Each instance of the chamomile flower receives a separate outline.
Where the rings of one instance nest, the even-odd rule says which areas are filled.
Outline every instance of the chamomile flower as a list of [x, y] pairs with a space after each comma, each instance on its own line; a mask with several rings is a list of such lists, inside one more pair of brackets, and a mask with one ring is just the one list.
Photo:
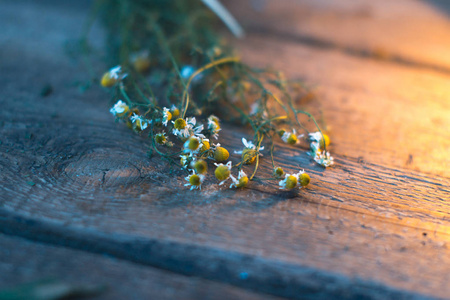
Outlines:
[[128, 105], [126, 104], [121, 100], [119, 100], [110, 110], [110, 111], [114, 116], [118, 117], [122, 117], [126, 115], [130, 110]]
[[179, 118], [172, 122], [174, 125], [173, 134], [177, 136], [182, 139], [186, 139], [193, 135], [194, 135], [201, 138], [205, 138], [205, 136], [201, 133], [203, 130], [203, 125], [194, 126], [196, 125], [196, 119], [197, 118], [193, 117], [191, 118], [187, 118], [186, 120], [181, 118]]
[[167, 143], [168, 141], [167, 137], [165, 132], [162, 132], [155, 135], [155, 142], [161, 145], [163, 145]]
[[216, 116], [212, 115], [209, 117], [208, 118], [208, 123], [207, 128], [210, 132], [211, 136], [215, 138], [216, 139], [218, 139], [218, 133], [221, 129], [220, 127], [219, 120]]
[[149, 70], [151, 64], [149, 52], [148, 50], [143, 50], [138, 52], [137, 52], [130, 55], [130, 60], [135, 70], [140, 73], [143, 73]]
[[285, 173], [284, 170], [280, 167], [276, 167], [275, 169], [274, 167], [273, 173], [273, 177], [277, 178], [281, 178], [283, 177]]
[[233, 182], [230, 186], [230, 188], [234, 188], [232, 187], [239, 188], [243, 188], [247, 186], [249, 181], [249, 179], [248, 177], [242, 169], [239, 173], [237, 180], [234, 176], [233, 177], [230, 173], [230, 178], [231, 178]]
[[310, 143], [310, 152], [306, 154], [311, 155], [312, 155], [314, 158], [319, 151], [320, 153], [320, 149], [319, 142], [313, 141]]
[[[244, 138], [242, 138], [242, 142], [244, 145], [244, 149], [241, 151], [234, 151], [235, 154], [241, 154], [244, 164], [250, 164], [254, 162], [256, 158], [258, 152], [264, 149], [264, 146], [259, 148], [258, 151], [256, 146], [250, 141], [248, 141]], [[258, 154], [261, 155], [262, 157], [262, 154]]]
[[192, 171], [192, 174], [184, 178], [189, 182], [184, 185], [187, 186], [191, 186], [190, 190], [197, 189], [197, 188], [201, 190], [201, 185], [203, 182], [205, 176], [201, 174], [196, 174], [195, 171]]
[[302, 188], [307, 186], [310, 182], [310, 176], [302, 170], [298, 173], [297, 174], [298, 183]]
[[189, 168], [191, 161], [192, 163], [193, 157], [189, 155], [180, 155], [180, 163], [182, 167], [182, 169], [186, 169]]
[[284, 132], [281, 137], [282, 140], [286, 143], [292, 145], [299, 143], [299, 138], [303, 137], [304, 136], [303, 134], [299, 135], [296, 134], [296, 130], [294, 129], [293, 128], [292, 132], [284, 131]]
[[225, 164], [225, 165], [221, 163], [220, 164], [214, 163], [214, 164], [216, 167], [215, 173], [215, 177], [220, 181], [219, 185], [222, 185], [230, 176], [231, 172], [232, 162], [230, 161]]
[[298, 174], [290, 174], [286, 173], [285, 176], [285, 178], [279, 182], [280, 189], [292, 189], [296, 187], [298, 183], [298, 178], [296, 175]]
[[168, 108], [164, 107], [163, 110], [163, 119], [162, 124], [165, 126], [167, 126], [168, 120], [169, 122], [172, 118], [172, 114], [169, 110]]
[[204, 174], [207, 172], [208, 166], [205, 160], [200, 159], [198, 160], [193, 160], [190, 165], [192, 169], [194, 169], [197, 174]]
[[184, 147], [183, 152], [186, 153], [196, 153], [200, 150], [202, 145], [201, 140], [201, 139], [195, 136], [192, 136], [188, 138], [184, 144]]
[[212, 156], [217, 162], [221, 162], [225, 161], [229, 158], [229, 154], [228, 150], [223, 147], [222, 148], [218, 142], [217, 144], [213, 144], [212, 149]]
[[333, 157], [331, 157], [330, 153], [326, 151], [320, 152], [321, 151], [317, 152], [315, 157], [314, 158], [315, 161], [319, 164], [325, 167], [328, 167], [334, 164], [333, 159], [334, 161]]
[[134, 115], [130, 118], [133, 124], [133, 126], [136, 131], [142, 131], [146, 129], [148, 127], [149, 121], [143, 117], [136, 114], [132, 114]]
[[170, 111], [172, 115], [172, 117], [178, 117], [180, 114], [180, 112], [178, 108], [174, 105], [172, 105], [170, 109]]
[[201, 140], [201, 144], [202, 144], [200, 149], [200, 153], [206, 152], [207, 151], [211, 148], [210, 144], [209, 139], [205, 139], [207, 138]]
[[323, 149], [329, 146], [330, 142], [330, 139], [328, 135], [324, 134], [322, 134], [318, 131], [319, 132], [309, 133], [309, 138], [311, 142], [317, 142], [319, 146], [319, 148]]
[[115, 67], [110, 69], [108, 72], [104, 73], [101, 79], [101, 85], [104, 87], [110, 87], [114, 86], [117, 82], [119, 82], [127, 76], [127, 74], [122, 73], [121, 66], [117, 66]]

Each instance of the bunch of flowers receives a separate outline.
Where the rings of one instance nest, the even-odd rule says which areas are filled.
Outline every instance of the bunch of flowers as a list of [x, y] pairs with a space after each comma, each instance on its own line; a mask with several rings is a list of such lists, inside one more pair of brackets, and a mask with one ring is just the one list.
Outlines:
[[[128, 22], [110, 28], [110, 35], [120, 37], [119, 49], [121, 65], [112, 68], [101, 77], [101, 86], [110, 88], [113, 102], [110, 111], [118, 121], [123, 122], [136, 133], [147, 134], [151, 141], [151, 154], [156, 153], [186, 171], [186, 186], [192, 189], [201, 189], [210, 167], [214, 167], [214, 175], [219, 185], [229, 184], [229, 188], [245, 188], [253, 181], [267, 179], [279, 181], [280, 189], [291, 189], [307, 187], [311, 177], [302, 170], [297, 173], [285, 173], [283, 169], [275, 166], [274, 156], [275, 140], [293, 146], [300, 145], [302, 140], [309, 142], [312, 159], [321, 166], [328, 167], [334, 163], [327, 149], [331, 139], [323, 133], [312, 115], [295, 107], [291, 92], [308, 93], [307, 89], [299, 82], [286, 80], [282, 73], [267, 69], [255, 69], [245, 64], [218, 37], [209, 24], [214, 18], [205, 7], [189, 1], [176, 0], [155, 4], [151, 1], [127, 0], [129, 10], [125, 13], [114, 2], [102, 2], [110, 14], [122, 14]], [[253, 129], [253, 140], [242, 138], [243, 148], [233, 153], [240, 156], [240, 162], [232, 165], [229, 151], [219, 143], [222, 123], [218, 116], [232, 122], [237, 120]], [[269, 152], [273, 170], [269, 178], [255, 177], [264, 151]], [[306, 115], [313, 122], [317, 132], [309, 132], [300, 120], [300, 115]], [[244, 169], [254, 164], [254, 171], [248, 176]], [[129, 30], [116, 30], [121, 26], [128, 26]], [[171, 15], [181, 16], [175, 23]], [[298, 134], [298, 130], [303, 130], [308, 134]], [[194, 22], [192, 16], [200, 16]], [[139, 51], [131, 51], [137, 47]]]

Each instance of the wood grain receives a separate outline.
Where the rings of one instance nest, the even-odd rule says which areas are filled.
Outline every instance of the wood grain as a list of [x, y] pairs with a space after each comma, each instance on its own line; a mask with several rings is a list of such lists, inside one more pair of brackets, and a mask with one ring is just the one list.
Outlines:
[[193, 277], [189, 277], [165, 271], [131, 263], [114, 258], [65, 248], [30, 242], [19, 238], [0, 235], [0, 290], [7, 289], [32, 282], [36, 282], [45, 279], [52, 279], [62, 283], [73, 285], [94, 285], [107, 288], [96, 297], [89, 297], [89, 299], [220, 299], [275, 299], [277, 298], [261, 294], [256, 294], [227, 285]]
[[267, 37], [300, 42], [316, 48], [335, 49], [353, 55], [394, 62], [401, 64], [438, 70], [446, 73], [450, 72], [450, 22], [448, 17], [450, 12], [450, 6], [447, 1], [432, 0], [428, 1], [412, 0], [384, 1], [356, 0], [318, 0], [243, 1], [238, 0], [224, 2], [248, 32], [250, 36], [255, 32], [261, 32]]
[[[304, 148], [290, 148], [277, 143], [277, 163], [291, 172], [303, 167], [312, 177], [311, 185], [298, 193], [280, 192], [274, 184], [255, 184], [240, 192], [218, 187], [210, 177], [201, 192], [190, 192], [183, 186], [185, 173], [169, 168], [165, 162], [147, 156], [148, 142], [120, 124], [114, 124], [108, 109], [106, 93], [97, 87], [82, 93], [73, 81], [81, 81], [87, 76], [84, 70], [67, 59], [61, 46], [67, 34], [78, 27], [85, 11], [36, 5], [21, 10], [21, 4], [1, 3], [0, 22], [6, 22], [5, 47], [1, 47], [0, 74], [1, 95], [0, 126], [0, 231], [48, 243], [99, 253], [105, 253], [138, 263], [235, 285], [244, 288], [286, 297], [396, 298], [447, 297], [449, 293], [449, 177], [444, 154], [448, 145], [446, 89], [440, 94], [434, 90], [448, 81], [448, 75], [441, 72], [372, 61], [333, 50], [324, 50], [272, 38], [266, 42], [255, 34], [239, 45], [246, 59], [255, 65], [262, 65], [270, 56], [274, 65], [286, 70], [289, 76], [302, 78], [322, 85], [317, 91], [333, 140], [331, 149], [336, 155], [336, 167], [326, 170], [312, 163]], [[222, 143], [232, 151], [240, 148], [240, 137], [250, 134], [244, 129], [225, 123]], [[44, 10], [47, 21], [39, 25], [44, 34], [37, 39], [33, 33], [22, 28], [24, 20], [37, 19]], [[46, 97], [39, 96], [40, 89], [50, 82], [55, 92]], [[262, 171], [270, 172], [269, 161], [262, 160]], [[437, 154], [431, 149], [427, 155], [424, 145], [432, 142]], [[421, 97], [433, 99], [421, 106]], [[413, 153], [413, 164], [404, 164]], [[398, 140], [401, 146], [392, 147], [392, 141]], [[442, 126], [432, 127], [433, 119]], [[248, 279], [242, 280], [241, 273], [247, 273]], [[416, 139], [417, 143], [405, 143], [409, 139]], [[7, 18], [13, 12], [18, 18]], [[427, 118], [419, 119], [424, 111]]]

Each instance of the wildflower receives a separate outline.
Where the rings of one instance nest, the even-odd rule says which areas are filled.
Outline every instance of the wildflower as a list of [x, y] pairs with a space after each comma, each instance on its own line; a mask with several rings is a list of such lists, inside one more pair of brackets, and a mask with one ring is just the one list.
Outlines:
[[192, 160], [193, 159], [192, 156], [186, 155], [180, 155], [180, 163], [182, 167], [182, 169], [187, 169], [189, 167], [190, 163]]
[[298, 182], [301, 186], [302, 187], [306, 187], [310, 182], [310, 176], [302, 170], [297, 174]]
[[149, 121], [141, 116], [136, 115], [138, 114], [133, 114], [133, 115], [131, 118], [134, 128], [137, 131], [142, 131], [146, 129], [148, 127]]
[[212, 115], [209, 117], [208, 118], [208, 129], [210, 132], [211, 136], [215, 138], [216, 139], [218, 139], [218, 133], [221, 129], [220, 127], [219, 120], [216, 116]]
[[218, 162], [222, 162], [227, 160], [229, 158], [229, 154], [228, 150], [220, 146], [219, 142], [218, 144], [214, 145], [213, 154], [214, 159]]
[[180, 112], [178, 108], [174, 105], [172, 105], [170, 109], [170, 111], [172, 115], [172, 117], [178, 117], [180, 114]]
[[104, 73], [101, 79], [101, 85], [104, 87], [111, 87], [113, 86], [127, 76], [127, 74], [123, 74], [121, 70], [121, 66], [117, 66], [115, 67], [110, 69], [108, 72]]
[[117, 117], [122, 117], [126, 115], [130, 110], [128, 105], [127, 105], [121, 100], [119, 100], [110, 110], [111, 113]]
[[225, 165], [221, 163], [219, 164], [215, 163], [214, 165], [216, 165], [215, 176], [220, 181], [219, 185], [222, 185], [230, 176], [231, 172], [231, 168], [232, 162], [230, 161]]
[[246, 164], [250, 164], [254, 162], [256, 158], [257, 154], [257, 152], [263, 150], [264, 148], [265, 147], [260, 147], [257, 151], [257, 147], [250, 141], [248, 141], [244, 138], [242, 138], [242, 142], [245, 146], [243, 150], [241, 151], [234, 151], [235, 154], [242, 154], [242, 159], [245, 165]]
[[169, 122], [172, 118], [172, 115], [168, 108], [164, 107], [163, 110], [163, 120], [162, 124], [165, 126], [167, 126], [168, 120]]
[[190, 190], [196, 189], [197, 188], [201, 190], [201, 185], [203, 181], [205, 176], [200, 174], [196, 174], [195, 171], [192, 171], [192, 174], [184, 178], [189, 182], [184, 185], [187, 186], [191, 186]]
[[234, 188], [232, 187], [239, 188], [243, 188], [247, 186], [248, 184], [249, 179], [245, 172], [241, 170], [239, 173], [238, 177], [237, 179], [231, 175], [230, 176], [233, 182], [230, 186], [230, 188]]
[[184, 144], [184, 148], [183, 152], [186, 153], [196, 153], [201, 147], [201, 145], [200, 138], [193, 136], [192, 136], [188, 138]]
[[179, 118], [176, 120], [171, 122], [174, 124], [173, 134], [177, 136], [182, 139], [186, 139], [193, 135], [194, 135], [201, 138], [205, 138], [205, 136], [201, 133], [203, 129], [203, 125], [195, 126], [196, 125], [196, 121], [195, 117], [191, 117], [193, 118], [188, 118], [185, 120], [181, 118]]
[[328, 135], [324, 134], [322, 134], [318, 131], [319, 132], [309, 133], [309, 139], [313, 142], [318, 142], [321, 149], [324, 149], [329, 146], [330, 142], [330, 139]]
[[202, 139], [201, 141], [202, 147], [201, 145], [200, 152], [202, 153], [209, 150], [210, 148], [210, 146], [209, 139]]
[[165, 133], [166, 132], [163, 132], [159, 133], [155, 135], [155, 139], [156, 143], [157, 143], [161, 145], [163, 145], [167, 143], [167, 137]]
[[144, 73], [150, 69], [151, 63], [148, 50], [144, 50], [139, 52], [131, 54], [130, 60], [135, 70], [140, 73]]
[[286, 173], [285, 178], [281, 181], [279, 182], [280, 188], [281, 189], [292, 189], [296, 187], [298, 182], [298, 177], [293, 174], [290, 174]]
[[326, 151], [320, 152], [321, 151], [317, 152], [315, 157], [314, 158], [315, 161], [319, 164], [325, 167], [328, 167], [334, 164], [333, 159], [334, 161], [333, 157], [331, 157], [329, 152]]
[[203, 174], [207, 172], [208, 167], [206, 161], [199, 159], [200, 160], [192, 161], [190, 165], [194, 169], [197, 174]]
[[281, 138], [284, 142], [288, 144], [293, 145], [297, 144], [299, 142], [298, 139], [304, 136], [302, 135], [304, 134], [298, 135], [296, 134], [296, 130], [294, 129], [293, 128], [292, 132], [284, 131], [281, 137]]
[[309, 151], [308, 155], [312, 155], [314, 158], [318, 152], [321, 152], [319, 144], [319, 142], [312, 141], [310, 144], [310, 153]]
[[273, 176], [276, 178], [282, 178], [285, 173], [283, 169], [280, 167], [276, 167], [278, 168], [274, 168], [273, 172]]

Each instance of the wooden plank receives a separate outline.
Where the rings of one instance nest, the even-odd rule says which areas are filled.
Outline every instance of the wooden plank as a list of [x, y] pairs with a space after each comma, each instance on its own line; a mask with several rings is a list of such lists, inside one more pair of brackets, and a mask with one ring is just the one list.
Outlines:
[[368, 56], [378, 59], [395, 61], [404, 64], [408, 64], [437, 69], [447, 73], [450, 71], [450, 22], [449, 18], [450, 6], [447, 1], [433, 0], [429, 1], [409, 0], [386, 1], [354, 0], [318, 0], [242, 1], [226, 1], [226, 5], [249, 32], [262, 31], [266, 37], [275, 36], [289, 40], [293, 40], [321, 48], [335, 48], [355, 55]]
[[[338, 51], [313, 49], [300, 44], [283, 42], [276, 39], [268, 39], [262, 35], [255, 35], [240, 43], [239, 48], [245, 60], [256, 66], [266, 66], [268, 63], [278, 69], [284, 70], [288, 78], [301, 78], [309, 85], [316, 85], [315, 92], [319, 100], [308, 104], [305, 109], [320, 105], [333, 140], [331, 148], [332, 152], [355, 158], [361, 157], [366, 161], [450, 177], [450, 107], [449, 103], [450, 95], [449, 75], [430, 70], [418, 69], [385, 62], [380, 62], [349, 56]], [[267, 57], [273, 58], [267, 62]]]
[[30, 242], [19, 238], [0, 235], [0, 290], [9, 289], [16, 286], [46, 279], [54, 279], [61, 283], [73, 285], [84, 285], [106, 287], [106, 290], [95, 297], [88, 299], [222, 299], [277, 299], [274, 297], [262, 294], [257, 294], [227, 285], [194, 277], [188, 277], [170, 272], [135, 264], [109, 257], [65, 248]]
[[[111, 120], [103, 92], [95, 88], [81, 95], [75, 87], [68, 87], [68, 78], [82, 78], [86, 74], [75, 66], [67, 64], [62, 52], [55, 51], [54, 58], [28, 48], [26, 30], [18, 39], [0, 50], [10, 60], [0, 61], [0, 83], [3, 87], [1, 101], [0, 188], [1, 230], [16, 235], [95, 251], [95, 245], [100, 245], [102, 251], [135, 261], [283, 296], [300, 297], [310, 295], [359, 297], [379, 294], [381, 298], [397, 296], [401, 289], [445, 298], [448, 294], [449, 187], [449, 179], [438, 175], [440, 169], [434, 165], [429, 174], [399, 168], [389, 161], [384, 161], [387, 166], [369, 163], [386, 157], [397, 157], [388, 151], [388, 138], [379, 137], [373, 147], [375, 155], [367, 155], [368, 143], [354, 142], [351, 138], [365, 139], [354, 129], [340, 125], [339, 113], [347, 120], [353, 116], [367, 129], [379, 125], [372, 119], [384, 117], [381, 111], [374, 110], [373, 102], [400, 101], [397, 111], [409, 104], [402, 91], [387, 89], [387, 81], [397, 81], [407, 73], [403, 67], [374, 63], [333, 52], [321, 51], [284, 42], [261, 51], [267, 44], [256, 37], [240, 46], [246, 57], [256, 64], [262, 64], [264, 55], [272, 57], [283, 55], [287, 62], [293, 62], [293, 55], [304, 55], [302, 75], [327, 87], [321, 92], [332, 109], [342, 109], [341, 105], [332, 104], [332, 92], [367, 97], [365, 105], [348, 106], [350, 113], [332, 111], [324, 105], [326, 118], [333, 127], [333, 151], [337, 153], [337, 167], [326, 171], [313, 164], [305, 152], [278, 145], [278, 163], [289, 171], [303, 168], [313, 175], [311, 186], [297, 194], [277, 191], [275, 186], [253, 185], [250, 189], [236, 192], [218, 188], [211, 179], [200, 193], [183, 190], [182, 172], [169, 170], [166, 164], [156, 159], [149, 160], [146, 155], [147, 142]], [[240, 148], [239, 137], [248, 132], [228, 125], [222, 139], [232, 151]], [[58, 28], [44, 27], [48, 32], [64, 33], [64, 24], [71, 28], [78, 24], [82, 15], [70, 12]], [[429, 80], [434, 87], [447, 79], [446, 75], [414, 70], [411, 76]], [[375, 71], [393, 75], [372, 86], [360, 78]], [[410, 134], [406, 125], [416, 129], [428, 129], [428, 121], [414, 126], [413, 117], [399, 120], [410, 123], [398, 124], [402, 135]], [[323, 60], [323, 71], [336, 71], [330, 80], [317, 74], [317, 66], [305, 58]], [[44, 99], [38, 96], [40, 87], [51, 81], [55, 92]], [[339, 69], [348, 70], [362, 69], [360, 77], [355, 71], [341, 82]], [[278, 58], [273, 63], [287, 69], [289, 75], [300, 75], [290, 66], [283, 66]], [[442, 108], [437, 117], [447, 109], [441, 97], [431, 104]], [[56, 20], [60, 11], [48, 8], [45, 15]], [[435, 147], [441, 147], [447, 134], [440, 132]], [[47, 35], [41, 41], [42, 50], [53, 42]], [[249, 281], [238, 280], [241, 272], [249, 273]], [[410, 102], [416, 106], [413, 116], [418, 116], [418, 98]], [[14, 20], [6, 19], [10, 27], [21, 28]], [[431, 137], [419, 130], [421, 142]], [[269, 171], [269, 162], [263, 161], [262, 168]], [[362, 151], [366, 162], [357, 159]], [[408, 144], [406, 148], [415, 150], [417, 146]], [[414, 296], [404, 291], [401, 295]], [[21, 6], [8, 6], [13, 10]], [[419, 87], [419, 94], [426, 93]]]

